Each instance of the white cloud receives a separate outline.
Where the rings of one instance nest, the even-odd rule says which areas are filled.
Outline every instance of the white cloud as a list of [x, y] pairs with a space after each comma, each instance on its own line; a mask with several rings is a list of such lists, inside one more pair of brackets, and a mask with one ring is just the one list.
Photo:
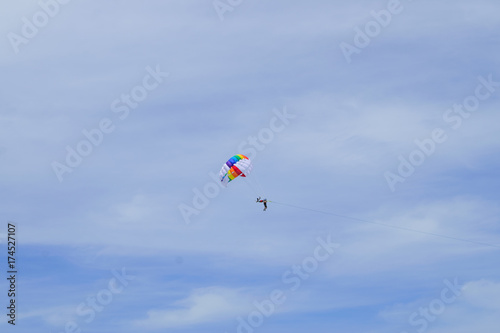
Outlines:
[[188, 297], [174, 303], [172, 309], [156, 309], [148, 311], [146, 319], [135, 321], [135, 325], [142, 328], [152, 328], [156, 329], [163, 328], [170, 328], [191, 326], [233, 319], [237, 316], [243, 314], [250, 309], [249, 296], [244, 293], [240, 290], [221, 287], [196, 288]]
[[64, 327], [67, 322], [71, 321], [75, 321], [77, 317], [75, 311], [75, 306], [55, 306], [53, 307], [47, 307], [36, 309], [29, 311], [19, 313], [19, 320], [27, 320], [31, 318], [38, 318], [42, 320], [48, 324], [57, 327]]
[[[461, 286], [458, 297], [448, 304], [442, 301], [442, 308], [436, 305], [442, 297], [443, 293], [440, 291], [436, 291], [434, 299], [422, 297], [414, 301], [407, 303], [396, 304], [390, 308], [380, 312], [378, 315], [389, 323], [398, 325], [403, 331], [410, 332], [447, 333], [468, 333], [473, 332], [492, 333], [496, 333], [500, 324], [500, 318], [498, 314], [500, 307], [498, 300], [500, 296], [500, 282], [484, 279], [468, 282]], [[421, 310], [426, 308], [429, 310], [426, 317]], [[444, 286], [443, 290], [448, 287]]]
[[[485, 279], [481, 279], [483, 280], [474, 281], [466, 283], [463, 288], [464, 294], [464, 299], [466, 303], [475, 308], [479, 309], [500, 311], [500, 282], [496, 282]], [[500, 317], [499, 322], [500, 324]]]

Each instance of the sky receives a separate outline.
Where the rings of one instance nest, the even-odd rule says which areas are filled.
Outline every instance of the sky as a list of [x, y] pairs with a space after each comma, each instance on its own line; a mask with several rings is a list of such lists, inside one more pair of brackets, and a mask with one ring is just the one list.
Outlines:
[[[129, 1], [28, 0], [1, 3], [0, 44], [0, 215], [2, 332], [106, 333], [110, 332], [249, 333], [257, 332], [444, 333], [497, 332], [500, 322], [500, 204], [500, 124], [499, 2], [492, 0], [392, 0], [388, 1], [204, 0]], [[244, 154], [252, 160], [253, 171], [221, 188], [217, 176], [222, 165], [234, 154]], [[259, 196], [269, 199], [267, 212], [254, 199]]]

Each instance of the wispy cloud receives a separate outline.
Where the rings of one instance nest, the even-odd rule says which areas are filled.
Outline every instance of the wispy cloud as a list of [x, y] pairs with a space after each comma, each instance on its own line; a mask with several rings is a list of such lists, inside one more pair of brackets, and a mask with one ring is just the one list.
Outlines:
[[150, 329], [187, 327], [228, 320], [230, 320], [250, 309], [249, 296], [241, 290], [222, 287], [208, 287], [202, 288], [194, 289], [189, 296], [175, 302], [167, 309], [156, 309], [147, 311], [147, 318], [135, 321], [134, 324], [138, 327]]

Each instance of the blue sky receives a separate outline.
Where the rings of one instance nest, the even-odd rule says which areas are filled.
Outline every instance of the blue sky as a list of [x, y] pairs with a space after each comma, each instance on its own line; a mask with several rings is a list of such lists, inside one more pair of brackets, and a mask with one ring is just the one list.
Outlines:
[[[285, 332], [442, 333], [497, 332], [500, 289], [499, 127], [500, 83], [498, 2], [492, 0], [468, 1], [326, 1], [191, 0], [98, 2], [43, 0], [1, 4], [0, 151], [2, 270], [7, 277], [7, 227], [10, 220], [16, 225], [17, 292], [15, 329], [2, 314], [1, 330], [24, 332]], [[213, 178], [226, 160], [237, 153], [251, 156], [254, 168], [248, 179], [237, 179], [222, 189]], [[7, 281], [0, 283], [2, 309], [9, 304]], [[266, 213], [254, 200], [258, 194], [272, 201]]]

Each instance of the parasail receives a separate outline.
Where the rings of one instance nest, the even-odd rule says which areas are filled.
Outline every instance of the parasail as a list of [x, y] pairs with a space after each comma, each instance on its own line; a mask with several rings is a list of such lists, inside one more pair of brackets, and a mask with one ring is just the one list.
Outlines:
[[226, 187], [228, 183], [233, 180], [239, 176], [245, 177], [249, 174], [252, 169], [252, 165], [250, 159], [244, 155], [238, 154], [229, 159], [222, 167], [219, 174], [219, 178], [221, 182]]

